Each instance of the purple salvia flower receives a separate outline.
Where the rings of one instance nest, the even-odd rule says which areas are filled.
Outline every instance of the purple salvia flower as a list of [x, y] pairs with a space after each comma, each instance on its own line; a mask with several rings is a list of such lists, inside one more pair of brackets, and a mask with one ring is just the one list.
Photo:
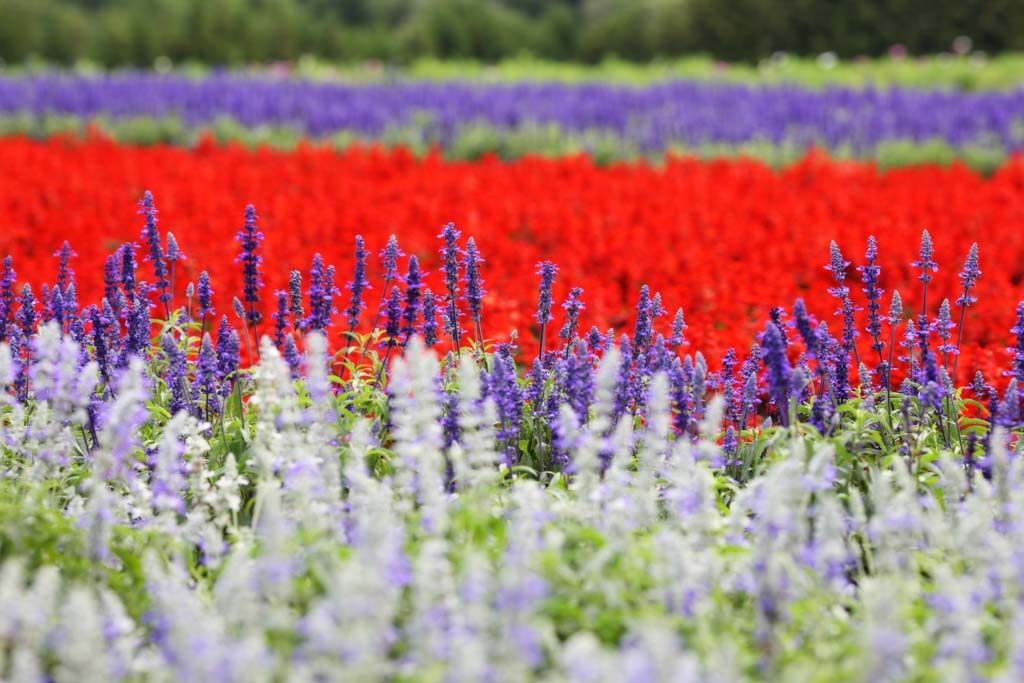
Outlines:
[[440, 251], [444, 266], [447, 295], [445, 317], [447, 330], [452, 340], [452, 344], [457, 347], [461, 334], [458, 324], [458, 319], [461, 315], [457, 307], [458, 293], [458, 263], [460, 251], [457, 245], [461, 232], [455, 229], [454, 223], [447, 223], [438, 237], [444, 239], [444, 245]]
[[25, 339], [29, 339], [34, 333], [37, 320], [36, 317], [36, 303], [30, 285], [26, 283], [23, 287], [21, 296], [19, 300], [20, 306], [17, 316], [17, 322]]
[[274, 323], [273, 330], [274, 328], [273, 337], [275, 345], [278, 350], [283, 352], [284, 345], [286, 337], [291, 337], [288, 334], [289, 323], [288, 296], [284, 290], [276, 290], [275, 295], [277, 302], [277, 310], [271, 314]]
[[552, 296], [551, 292], [554, 279], [558, 271], [558, 267], [553, 263], [549, 261], [544, 261], [536, 264], [537, 269], [536, 274], [541, 275], [541, 281], [539, 293], [538, 307], [534, 317], [537, 322], [542, 325], [553, 320], [551, 313], [552, 300]]
[[1016, 311], [1016, 322], [1010, 331], [1016, 338], [1016, 345], [1007, 350], [1013, 354], [1012, 366], [1012, 370], [1006, 374], [1013, 377], [1017, 381], [1018, 385], [1024, 387], [1024, 300], [1018, 304]]
[[769, 309], [769, 319], [777, 328], [781, 336], [783, 343], [787, 348], [789, 344], [789, 340], [786, 331], [786, 323], [783, 321], [786, 316], [784, 309], [780, 307], [773, 307]]
[[978, 244], [974, 243], [971, 247], [965, 262], [964, 269], [959, 273], [959, 277], [963, 290], [961, 296], [957, 299], [956, 304], [959, 307], [966, 308], [977, 301], [976, 297], [969, 294], [970, 290], [975, 286], [980, 276]]
[[127, 323], [127, 332], [123, 356], [119, 362], [119, 367], [126, 367], [128, 363], [128, 357], [132, 355], [143, 355], [149, 345], [150, 335], [150, 304], [145, 295], [140, 292], [136, 296], [129, 309]]
[[55, 286], [51, 292], [47, 304], [47, 315], [48, 319], [56, 321], [63, 331], [65, 324], [65, 315], [63, 297], [60, 288]]
[[778, 325], [769, 322], [766, 326], [760, 342], [764, 352], [763, 361], [767, 371], [767, 381], [770, 394], [778, 410], [784, 425], [788, 423], [791, 368], [786, 355], [786, 345], [779, 330]]
[[401, 331], [402, 296], [399, 287], [396, 285], [392, 287], [386, 308], [386, 320], [385, 333], [386, 339], [385, 343], [388, 349], [398, 345]]
[[866, 329], [873, 340], [872, 349], [876, 351], [881, 363], [885, 342], [880, 339], [882, 329], [881, 324], [882, 318], [880, 314], [881, 307], [880, 300], [884, 291], [878, 285], [881, 268], [877, 264], [878, 249], [874, 236], [869, 236], [867, 250], [865, 255], [866, 265], [857, 267], [861, 274], [864, 286], [863, 290], [868, 301], [868, 325]]
[[465, 276], [465, 297], [475, 329], [478, 342], [483, 343], [481, 318], [483, 298], [486, 294], [479, 271], [479, 265], [483, 262], [473, 237], [469, 237], [467, 244], [463, 265]]
[[331, 316], [337, 312], [333, 305], [333, 298], [338, 292], [334, 285], [334, 266], [324, 267], [322, 256], [318, 253], [314, 255], [310, 273], [310, 284], [307, 294], [309, 300], [310, 314], [305, 320], [303, 329], [311, 331], [325, 331], [331, 324]]
[[630, 401], [633, 396], [633, 352], [628, 335], [622, 334], [620, 341], [620, 361], [617, 375], [613, 400], [612, 423], [617, 424], [619, 420], [630, 408]]
[[120, 283], [121, 249], [120, 247], [115, 252], [107, 257], [104, 268], [104, 297], [113, 302], [116, 291], [120, 291], [119, 287]]
[[40, 323], [45, 324], [53, 320], [53, 317], [49, 306], [50, 292], [50, 286], [45, 282], [40, 289], [40, 300], [42, 304], [41, 319]]
[[939, 338], [941, 343], [937, 348], [938, 351], [946, 354], [954, 355], [958, 353], [958, 349], [955, 345], [950, 343], [953, 330], [957, 324], [952, 322], [950, 304], [948, 299], [944, 299], [941, 305], [937, 319], [933, 323], [933, 330]]
[[362, 235], [356, 235], [355, 240], [355, 261], [353, 279], [345, 286], [350, 292], [350, 304], [345, 313], [350, 332], [358, 327], [360, 316], [365, 307], [364, 295], [365, 291], [372, 289], [366, 277], [366, 261], [368, 254], [365, 248]]
[[3, 261], [3, 270], [0, 276], [0, 342], [7, 340], [9, 336], [9, 326], [14, 316], [16, 297], [14, 289], [16, 281], [16, 274], [13, 268], [13, 259], [8, 254]]
[[212, 302], [212, 296], [214, 292], [211, 287], [210, 278], [208, 272], [204, 270], [200, 274], [198, 281], [197, 292], [198, 310], [199, 314], [204, 321], [208, 317], [213, 318], [215, 311]]
[[74, 281], [71, 281], [65, 289], [62, 296], [65, 316], [69, 321], [77, 317], [79, 305], [78, 304], [77, 289]]
[[257, 224], [258, 217], [252, 204], [245, 208], [245, 218], [243, 228], [236, 236], [236, 240], [240, 242], [242, 247], [241, 254], [235, 259], [236, 263], [242, 262], [243, 269], [243, 300], [248, 306], [248, 310], [245, 316], [246, 321], [255, 327], [262, 321], [262, 315], [255, 307], [260, 302], [259, 291], [263, 284], [259, 267], [263, 257], [255, 252], [262, 244], [264, 237]]
[[565, 342], [565, 357], [569, 357], [569, 352], [570, 344], [576, 333], [578, 326], [579, 316], [580, 312], [584, 310], [585, 306], [581, 299], [584, 290], [580, 287], [573, 287], [570, 291], [567, 300], [561, 305], [566, 313], [566, 319], [559, 333], [559, 337]]
[[587, 336], [588, 345], [592, 354], [596, 354], [602, 351], [605, 347], [605, 339], [596, 326], [593, 325]]
[[523, 395], [518, 380], [514, 362], [509, 352], [505, 349], [494, 356], [494, 369], [488, 381], [489, 394], [494, 400], [500, 425], [497, 434], [498, 440], [504, 444], [505, 464], [512, 467], [518, 463], [518, 443], [523, 411]]
[[64, 241], [60, 250], [54, 253], [54, 256], [59, 258], [57, 284], [57, 288], [63, 291], [74, 281], [74, 272], [70, 266], [70, 262], [71, 258], [77, 257], [77, 253], [72, 250], [68, 241]]
[[837, 283], [835, 287], [829, 288], [829, 294], [841, 300], [841, 307], [836, 311], [836, 315], [843, 315], [843, 330], [842, 334], [843, 346], [847, 353], [852, 353], [857, 356], [855, 340], [859, 333], [855, 326], [854, 313], [860, 309], [854, 306], [850, 297], [850, 289], [845, 285], [846, 269], [850, 264], [844, 260], [836, 242], [832, 241], [830, 245], [830, 264], [824, 267], [830, 271]]
[[121, 260], [120, 281], [125, 293], [129, 299], [133, 298], [136, 288], [136, 268], [134, 256], [134, 245], [130, 243], [125, 243], [120, 247], [121, 255]]
[[295, 329], [300, 330], [304, 329], [305, 312], [303, 306], [303, 299], [301, 289], [302, 278], [300, 270], [292, 270], [289, 275], [289, 307], [291, 316]]
[[814, 327], [814, 321], [807, 312], [805, 301], [801, 298], [797, 298], [793, 307], [793, 319], [788, 326], [795, 327], [803, 340], [807, 351], [807, 357], [810, 359], [815, 359], [817, 354], [817, 336]]
[[218, 379], [220, 383], [221, 396], [226, 396], [230, 394], [234, 380], [240, 364], [241, 340], [236, 330], [231, 327], [226, 315], [222, 315], [218, 329], [216, 346]]
[[301, 367], [302, 359], [293, 336], [289, 335], [285, 338], [282, 354], [289, 368], [291, 379], [298, 380], [301, 375]]
[[[382, 276], [386, 282], [399, 279], [398, 266], [398, 259], [405, 255], [400, 249], [395, 235], [391, 235], [385, 247], [380, 253], [379, 257], [383, 271]], [[455, 234], [457, 239], [458, 233]]]
[[955, 303], [961, 310], [956, 346], [957, 352], [954, 362], [951, 380], [955, 385], [959, 356], [959, 351], [961, 344], [966, 313], [966, 309], [977, 301], [977, 298], [970, 294], [970, 290], [974, 287], [981, 275], [979, 264], [978, 244], [974, 242], [970, 249], [964, 267], [959, 276], [962, 287], [962, 293]]
[[684, 313], [682, 308], [678, 308], [673, 321], [672, 330], [672, 335], [669, 340], [669, 345], [672, 346], [674, 351], [686, 343], [684, 333], [687, 326], [684, 319]]
[[164, 378], [171, 395], [168, 408], [172, 415], [178, 412], [187, 411], [189, 406], [187, 391], [187, 358], [172, 335], [166, 333], [161, 336], [161, 349], [166, 359], [167, 365], [165, 369]]
[[172, 232], [168, 232], [166, 239], [167, 243], [166, 258], [168, 262], [172, 265], [178, 261], [183, 261], [187, 260], [186, 257], [180, 249], [175, 237]]
[[189, 282], [186, 287], [185, 294], [186, 298], [190, 300], [195, 296], [195, 285], [193, 282]]
[[938, 266], [932, 259], [934, 252], [932, 238], [927, 230], [923, 230], [921, 238], [921, 243], [919, 255], [919, 259], [911, 263], [912, 267], [922, 269], [922, 274], [917, 278], [926, 285], [931, 281], [932, 277], [929, 271], [933, 272], [937, 272]]
[[111, 378], [109, 361], [105, 336], [104, 326], [97, 308], [94, 305], [91, 309], [92, 337], [93, 351], [102, 377], [105, 382], [109, 384]]
[[145, 215], [145, 225], [142, 232], [143, 242], [148, 246], [149, 252], [144, 260], [152, 262], [156, 279], [155, 286], [160, 293], [157, 299], [168, 307], [171, 300], [167, 266], [157, 227], [156, 210], [154, 205], [152, 193], [146, 191], [139, 203], [140, 209], [139, 213]]
[[204, 332], [196, 362], [195, 378], [192, 389], [202, 402], [203, 408], [203, 417], [209, 420], [216, 409], [218, 392], [218, 366], [216, 353], [209, 333]]
[[410, 255], [408, 269], [404, 282], [406, 287], [404, 310], [402, 318], [403, 324], [401, 331], [405, 338], [403, 347], [417, 331], [417, 323], [419, 319], [422, 294], [421, 274], [419, 269], [418, 260], [415, 255]]
[[552, 287], [554, 279], [558, 271], [558, 267], [550, 261], [544, 261], [536, 264], [537, 269], [536, 274], [541, 276], [537, 313], [533, 316], [540, 326], [540, 344], [539, 352], [542, 356], [544, 352], [546, 324], [554, 319], [551, 315], [552, 297]]
[[640, 290], [640, 298], [636, 307], [637, 315], [632, 342], [632, 347], [633, 360], [645, 352], [649, 345], [652, 332], [652, 324], [653, 316], [650, 295], [648, 286], [644, 283]]
[[232, 302], [233, 308], [234, 313], [239, 319], [244, 321], [246, 317], [246, 312], [244, 306], [240, 300], [236, 297], [234, 297]]
[[569, 354], [565, 366], [565, 382], [564, 389], [567, 402], [575, 413], [580, 424], [587, 423], [590, 407], [596, 390], [595, 383], [595, 377], [589, 349], [585, 341], [581, 341], [574, 346], [574, 352]]
[[437, 331], [437, 309], [434, 297], [432, 292], [429, 288], [425, 290], [423, 297], [423, 316], [424, 320], [422, 328], [424, 345], [428, 348], [432, 348], [438, 342]]

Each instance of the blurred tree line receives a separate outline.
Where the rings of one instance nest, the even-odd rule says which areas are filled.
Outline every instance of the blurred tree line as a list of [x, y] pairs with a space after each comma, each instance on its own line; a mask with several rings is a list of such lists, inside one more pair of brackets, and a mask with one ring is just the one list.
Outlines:
[[756, 60], [780, 50], [803, 55], [831, 51], [842, 57], [883, 54], [892, 44], [903, 44], [912, 54], [947, 51], [955, 36], [968, 35], [977, 49], [993, 52], [1024, 49], [1024, 0], [0, 0], [0, 58], [9, 62], [34, 57], [65, 63], [84, 58], [106, 65], [152, 65], [156, 57], [221, 64], [294, 59], [306, 53], [341, 62], [376, 58], [400, 64], [419, 57], [464, 57], [488, 61], [524, 54], [555, 60], [594, 61], [610, 56], [639, 61], [701, 52], [729, 60]]

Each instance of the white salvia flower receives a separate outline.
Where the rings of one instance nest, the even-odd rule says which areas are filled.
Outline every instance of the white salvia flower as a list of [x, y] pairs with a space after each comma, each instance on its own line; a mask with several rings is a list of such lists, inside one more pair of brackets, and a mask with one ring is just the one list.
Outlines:
[[256, 412], [255, 431], [251, 447], [252, 456], [251, 461], [255, 468], [258, 483], [272, 480], [279, 472], [297, 486], [300, 497], [309, 493], [304, 489], [314, 486], [315, 471], [309, 472], [305, 462], [297, 462], [306, 451], [302, 429], [304, 423], [288, 366], [268, 337], [263, 337], [260, 349], [261, 359], [254, 371], [255, 389], [249, 400], [249, 406]]
[[271, 656], [260, 632], [251, 632], [234, 635], [229, 633], [219, 613], [206, 606], [197, 592], [189, 588], [189, 581], [183, 569], [173, 564], [165, 569], [153, 554], [149, 553], [144, 558], [144, 568], [151, 605], [151, 616], [162, 626], [161, 643], [162, 665], [171, 680], [190, 681], [242, 681], [258, 683], [272, 680]]
[[593, 501], [598, 491], [600, 467], [600, 456], [607, 433], [611, 430], [620, 353], [616, 347], [610, 347], [604, 354], [596, 370], [595, 385], [594, 414], [584, 429], [577, 429], [575, 413], [564, 404], [560, 410], [560, 428], [569, 443], [573, 444], [572, 463], [575, 472], [571, 487], [580, 501]]
[[54, 649], [59, 662], [53, 674], [57, 683], [106, 683], [114, 677], [115, 671], [106, 654], [106, 644], [99, 603], [89, 590], [77, 586], [72, 588], [63, 600], [59, 613], [60, 624], [58, 641]]
[[865, 577], [859, 589], [863, 615], [860, 627], [861, 653], [860, 679], [865, 683], [881, 683], [906, 680], [905, 658], [911, 644], [907, 636], [909, 624], [907, 614], [909, 587], [891, 577]]
[[717, 444], [718, 435], [722, 429], [722, 422], [724, 414], [724, 398], [720, 395], [714, 395], [708, 404], [703, 418], [700, 423], [699, 428], [701, 438], [696, 445], [694, 456], [717, 466], [725, 462], [725, 456]]
[[307, 440], [315, 461], [319, 466], [324, 501], [337, 503], [341, 498], [340, 479], [340, 467], [335, 449], [331, 445], [331, 441], [337, 437], [334, 426], [338, 418], [330, 385], [328, 348], [325, 336], [318, 333], [307, 335], [305, 342], [306, 370], [305, 386], [312, 404], [309, 415]]
[[489, 647], [494, 644], [490, 631], [490, 625], [494, 618], [491, 602], [493, 598], [491, 583], [492, 571], [485, 556], [475, 549], [469, 549], [463, 558], [463, 566], [457, 590], [459, 606], [452, 614], [451, 640], [458, 644], [458, 655], [449, 661], [446, 679], [454, 683], [476, 683], [494, 677]]
[[15, 379], [16, 373], [16, 366], [9, 345], [5, 342], [0, 342], [0, 390], [0, 394], [6, 394], [8, 389]]
[[403, 356], [395, 359], [392, 363], [389, 381], [392, 409], [390, 414], [395, 451], [399, 459], [394, 479], [396, 493], [402, 506], [413, 506], [418, 501], [424, 528], [430, 533], [444, 533], [447, 517], [445, 510], [446, 498], [444, 482], [445, 465], [442, 448], [443, 432], [440, 421], [441, 409], [435, 393], [435, 379], [440, 371], [435, 354], [425, 351], [418, 337], [410, 341]]
[[479, 370], [475, 361], [468, 354], [460, 360], [458, 371], [459, 395], [458, 399], [459, 407], [458, 423], [460, 430], [460, 440], [449, 449], [457, 484], [463, 489], [482, 489], [497, 479], [500, 456], [495, 447], [496, 437], [494, 426], [497, 422], [497, 411], [493, 401], [490, 397], [477, 409], [481, 394]]

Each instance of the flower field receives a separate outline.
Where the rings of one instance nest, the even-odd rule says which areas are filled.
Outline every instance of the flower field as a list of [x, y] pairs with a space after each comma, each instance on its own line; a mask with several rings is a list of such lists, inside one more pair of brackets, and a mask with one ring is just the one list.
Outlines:
[[[961, 162], [889, 168], [807, 150], [806, 142], [871, 150], [888, 140], [941, 138], [953, 148], [990, 144], [1006, 157], [1017, 148], [1019, 93], [777, 89], [688, 83], [644, 86], [407, 84], [362, 88], [214, 75], [201, 80], [133, 74], [91, 79], [36, 75], [0, 76], [0, 109], [16, 117], [73, 116], [80, 134], [0, 136], [0, 286], [0, 681], [327, 681], [474, 682], [1019, 681], [1024, 669], [1024, 162], [1013, 156], [984, 175]], [[453, 158], [446, 147], [470, 121], [514, 129], [528, 111], [582, 138], [596, 131], [660, 158], [610, 164], [586, 155]], [[356, 131], [385, 144], [389, 125], [409, 126], [416, 105], [441, 117], [434, 150], [304, 140], [291, 149], [218, 143], [198, 131], [226, 113], [239, 125], [290, 125], [298, 139]], [[737, 142], [771, 138], [800, 151], [798, 162], [778, 168], [747, 158], [703, 160], [670, 152], [673, 143]], [[189, 144], [126, 144], [87, 126], [93, 116], [125, 121], [138, 116], [182, 116]]]
[[965, 93], [943, 89], [807, 88], [785, 84], [755, 85], [692, 81], [658, 82], [641, 86], [601, 83], [552, 83], [376, 82], [352, 84], [236, 75], [211, 75], [201, 79], [134, 73], [90, 77], [42, 74], [0, 77], [0, 129], [42, 136], [56, 129], [78, 130], [89, 120], [120, 139], [142, 142], [192, 142], [200, 131], [212, 130], [225, 139], [293, 145], [304, 136], [345, 146], [355, 141], [377, 141], [423, 149], [436, 145], [454, 157], [473, 157], [489, 151], [512, 157], [537, 152], [587, 151], [603, 159], [628, 159], [676, 150], [715, 156], [743, 153], [791, 160], [813, 145], [846, 156], [877, 159], [891, 163], [915, 158], [915, 146], [923, 146], [925, 161], [962, 157], [989, 168], [1023, 146], [1024, 89]]

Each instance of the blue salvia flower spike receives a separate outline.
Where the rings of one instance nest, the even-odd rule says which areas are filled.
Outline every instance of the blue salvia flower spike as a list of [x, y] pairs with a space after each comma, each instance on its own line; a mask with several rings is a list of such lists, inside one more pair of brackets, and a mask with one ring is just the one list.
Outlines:
[[170, 304], [171, 298], [169, 289], [170, 285], [166, 261], [157, 226], [156, 211], [151, 192], [146, 191], [139, 203], [140, 208], [139, 213], [145, 216], [145, 224], [142, 231], [142, 241], [148, 248], [148, 254], [144, 257], [144, 261], [152, 262], [156, 279], [154, 287], [159, 291], [158, 300], [164, 304], [166, 317], [170, 319]]
[[350, 293], [349, 307], [345, 311], [349, 332], [353, 332], [358, 326], [361, 314], [365, 307], [364, 293], [372, 288], [367, 280], [366, 271], [366, 260], [368, 256], [362, 236], [358, 235], [355, 238], [355, 262], [353, 276], [353, 280], [347, 283], [346, 288]]
[[242, 300], [247, 306], [244, 317], [247, 324], [253, 326], [255, 332], [257, 326], [262, 320], [262, 315], [256, 307], [260, 301], [259, 291], [263, 286], [262, 275], [260, 271], [260, 265], [263, 259], [262, 255], [257, 253], [264, 239], [264, 235], [258, 228], [258, 217], [252, 204], [246, 207], [243, 227], [236, 236], [236, 241], [241, 242], [242, 251], [234, 262], [242, 264], [243, 278], [243, 296]]

